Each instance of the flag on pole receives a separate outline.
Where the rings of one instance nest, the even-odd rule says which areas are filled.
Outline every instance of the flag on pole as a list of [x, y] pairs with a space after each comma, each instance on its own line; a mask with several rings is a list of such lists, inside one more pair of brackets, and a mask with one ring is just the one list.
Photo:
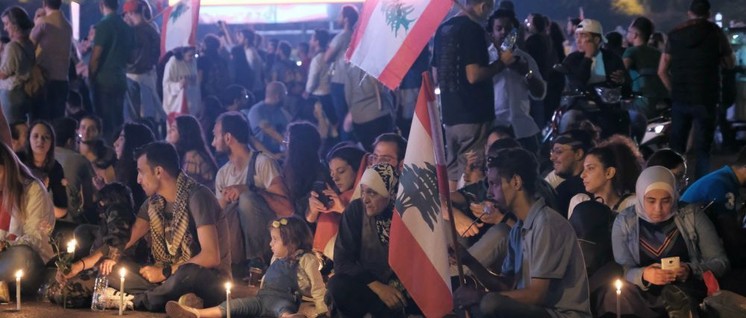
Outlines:
[[200, 0], [182, 0], [164, 10], [163, 16], [161, 38], [161, 56], [165, 55], [167, 52], [179, 47], [192, 46], [196, 46], [196, 31], [198, 23], [200, 4]]
[[445, 176], [444, 156], [439, 116], [435, 107], [432, 86], [428, 75], [423, 77], [423, 81], [416, 107], [403, 165], [390, 233], [389, 262], [395, 273], [426, 317], [442, 317], [451, 312], [453, 305], [451, 290], [446, 232], [448, 223], [443, 220], [442, 209], [447, 207], [441, 194], [447, 194], [448, 188]]
[[359, 23], [353, 35], [346, 57], [351, 63], [357, 66], [392, 90], [396, 88], [430, 39], [452, 6], [452, 0], [367, 0], [364, 4]]

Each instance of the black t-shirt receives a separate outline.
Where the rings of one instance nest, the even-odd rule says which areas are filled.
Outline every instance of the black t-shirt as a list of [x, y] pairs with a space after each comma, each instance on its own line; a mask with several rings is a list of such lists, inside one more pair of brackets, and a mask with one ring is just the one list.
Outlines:
[[670, 74], [672, 89], [672, 100], [714, 107], [720, 98], [720, 65], [723, 57], [731, 54], [732, 50], [724, 33], [717, 25], [704, 19], [690, 20], [679, 26], [669, 33], [669, 38], [665, 52], [670, 55]]
[[569, 206], [571, 199], [577, 194], [582, 193], [586, 193], [582, 178], [579, 175], [568, 178], [556, 187], [558, 212], [567, 218]]
[[466, 76], [466, 65], [475, 64], [485, 67], [489, 65], [488, 49], [485, 32], [482, 26], [465, 16], [457, 16], [448, 20], [439, 26], [435, 36], [434, 45], [433, 66], [437, 68], [437, 75], [441, 92], [443, 123], [448, 125], [482, 123], [491, 121], [495, 118], [494, 113], [494, 94], [491, 80], [487, 80], [474, 84], [469, 83]]

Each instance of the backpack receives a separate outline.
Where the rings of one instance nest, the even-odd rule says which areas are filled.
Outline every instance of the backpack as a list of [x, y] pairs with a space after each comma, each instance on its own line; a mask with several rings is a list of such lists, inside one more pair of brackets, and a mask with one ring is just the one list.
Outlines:
[[32, 98], [40, 96], [45, 84], [45, 76], [43, 71], [36, 62], [35, 55], [33, 51], [29, 52], [25, 48], [21, 47], [21, 49], [25, 56], [27, 57], [32, 61], [33, 65], [28, 78], [23, 85], [23, 89], [27, 96]]

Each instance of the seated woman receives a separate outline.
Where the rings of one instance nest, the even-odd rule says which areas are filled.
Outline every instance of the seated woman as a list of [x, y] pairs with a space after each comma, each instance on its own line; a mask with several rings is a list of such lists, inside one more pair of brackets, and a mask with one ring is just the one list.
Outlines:
[[581, 175], [585, 189], [588, 194], [582, 193], [575, 195], [570, 201], [568, 212], [568, 220], [572, 217], [575, 208], [579, 203], [593, 199], [606, 205], [614, 212], [618, 212], [634, 204], [635, 200], [634, 191], [635, 182], [641, 170], [642, 162], [641, 157], [635, 147], [628, 138], [620, 136], [614, 136], [595, 148], [591, 149], [585, 157]]
[[313, 244], [313, 250], [320, 253], [333, 260], [334, 244], [342, 214], [350, 202], [361, 173], [359, 173], [361, 163], [365, 154], [363, 150], [348, 144], [343, 143], [331, 149], [326, 159], [328, 163], [330, 174], [334, 187], [328, 187], [319, 194], [315, 188], [308, 200], [309, 208], [305, 219], [310, 223], [316, 223], [316, 229]]
[[35, 121], [30, 126], [25, 152], [19, 155], [22, 161], [31, 171], [34, 176], [45, 184], [47, 189], [51, 192], [54, 206], [54, 212], [57, 219], [64, 218], [67, 214], [67, 197], [66, 182], [64, 179], [64, 172], [60, 163], [54, 159], [54, 150], [55, 134], [51, 125], [45, 121]]
[[399, 317], [417, 313], [416, 304], [407, 295], [401, 284], [395, 276], [388, 263], [389, 247], [389, 235], [396, 191], [398, 190], [398, 175], [394, 167], [387, 163], [381, 163], [366, 169], [360, 181], [362, 197], [351, 202], [344, 211], [335, 245], [334, 258], [334, 267], [335, 275], [330, 278], [327, 285], [327, 304], [331, 304], [332, 316], [338, 315], [348, 317], [363, 317], [368, 312], [374, 317]]
[[116, 182], [105, 186], [98, 192], [99, 225], [80, 225], [75, 231], [75, 236], [81, 248], [86, 251], [86, 255], [72, 264], [69, 273], [58, 271], [55, 278], [56, 282], [50, 285], [47, 296], [54, 303], [61, 304], [63, 299], [63, 288], [67, 290], [67, 307], [76, 308], [81, 308], [90, 306], [93, 293], [94, 281], [98, 273], [98, 263], [103, 259], [110, 259], [116, 261], [125, 256], [124, 247], [129, 239], [131, 228], [135, 220], [131, 191], [124, 185]]
[[191, 177], [196, 181], [210, 189], [214, 189], [215, 176], [217, 173], [218, 167], [205, 141], [202, 128], [198, 120], [194, 117], [190, 115], [181, 115], [176, 117], [175, 121], [169, 126], [166, 141], [173, 145], [176, 149], [182, 162], [181, 166], [186, 174]]
[[116, 154], [113, 148], [106, 145], [103, 140], [98, 139], [91, 144], [92, 150], [90, 160], [96, 175], [94, 178], [93, 183], [98, 191], [106, 185], [116, 181], [116, 175], [115, 166], [117, 162]]
[[291, 124], [287, 127], [284, 138], [286, 145], [285, 158], [282, 170], [282, 176], [289, 195], [289, 199], [293, 202], [296, 215], [304, 216], [309, 207], [309, 200], [312, 190], [317, 183], [326, 185], [331, 182], [328, 169], [321, 161], [318, 153], [321, 148], [321, 138], [315, 125], [309, 122], [299, 121]]
[[[636, 188], [638, 196], [635, 205], [621, 212], [614, 222], [612, 237], [614, 257], [617, 263], [623, 267], [625, 284], [620, 296], [622, 315], [632, 315], [638, 317], [659, 317], [667, 313], [672, 317], [689, 317], [706, 294], [707, 290], [703, 282], [703, 273], [710, 271], [718, 278], [728, 271], [730, 265], [712, 224], [705, 214], [698, 210], [699, 206], [691, 205], [681, 208], [677, 206], [678, 194], [674, 175], [665, 167], [655, 166], [644, 169], [637, 181]], [[598, 302], [599, 308], [595, 311], [599, 316], [616, 312], [616, 293], [611, 287]], [[673, 269], [662, 269], [663, 259], [677, 256], [680, 267]]]
[[0, 142], [0, 200], [0, 256], [0, 281], [7, 282], [14, 294], [15, 290], [14, 277], [17, 270], [23, 270], [23, 278], [21, 288], [24, 293], [34, 293], [42, 282], [44, 266], [54, 255], [49, 238], [54, 226], [55, 220], [52, 202], [43, 184], [37, 180], [6, 144]]
[[138, 174], [134, 154], [134, 150], [155, 140], [153, 133], [147, 126], [137, 123], [125, 123], [114, 144], [114, 149], [118, 160], [115, 166], [116, 181], [120, 182], [129, 187], [132, 192], [134, 206], [139, 208], [146, 199], [145, 193], [137, 181]]

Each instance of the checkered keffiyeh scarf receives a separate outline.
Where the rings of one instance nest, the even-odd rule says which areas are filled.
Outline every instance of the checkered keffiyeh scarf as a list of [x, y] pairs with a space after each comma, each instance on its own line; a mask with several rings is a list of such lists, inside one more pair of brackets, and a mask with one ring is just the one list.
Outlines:
[[177, 179], [177, 194], [172, 212], [169, 216], [165, 209], [166, 200], [160, 195], [155, 195], [150, 198], [148, 202], [148, 213], [150, 220], [150, 228], [152, 239], [152, 253], [156, 261], [156, 265], [165, 265], [180, 264], [189, 260], [192, 256], [190, 247], [193, 241], [192, 234], [188, 231], [189, 221], [188, 201], [191, 192], [198, 184], [184, 173], [181, 173]]

